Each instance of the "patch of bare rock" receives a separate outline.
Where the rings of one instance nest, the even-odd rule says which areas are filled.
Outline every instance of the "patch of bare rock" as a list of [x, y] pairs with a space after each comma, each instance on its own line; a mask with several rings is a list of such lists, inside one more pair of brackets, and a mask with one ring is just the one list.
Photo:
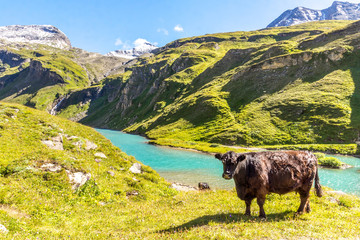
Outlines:
[[173, 183], [172, 182], [171, 187], [179, 191], [183, 191], [187, 192], [190, 191], [194, 191], [198, 190], [197, 188], [183, 184], [179, 183]]
[[94, 155], [95, 157], [106, 158], [108, 157], [103, 153], [101, 152], [96, 152]]
[[44, 164], [40, 167], [40, 168], [45, 171], [55, 172], [59, 172], [62, 169], [61, 166], [51, 163], [46, 163]]
[[135, 163], [130, 167], [129, 171], [136, 174], [140, 174], [142, 172], [141, 169], [141, 164], [139, 163]]
[[69, 180], [72, 185], [72, 189], [74, 190], [78, 189], [78, 188], [86, 183], [91, 178], [91, 174], [90, 173], [76, 172], [71, 172], [67, 170], [66, 171], [69, 178]]
[[[72, 189], [75, 190], [76, 190], [83, 185], [89, 180], [91, 179], [91, 174], [82, 172], [81, 171], [73, 172], [69, 170], [65, 170], [67, 175], [69, 179], [70, 184], [72, 184]], [[52, 163], [46, 163], [40, 166], [40, 168], [41, 170], [51, 172], [60, 172], [62, 169], [63, 168], [59, 165]]]
[[53, 137], [49, 140], [42, 140], [41, 142], [51, 149], [58, 150], [64, 150], [63, 145], [63, 139], [61, 134], [57, 135], [59, 136]]
[[85, 144], [85, 150], [87, 150], [87, 151], [96, 149], [98, 146], [94, 143], [86, 139]]
[[0, 233], [7, 233], [8, 231], [6, 227], [4, 225], [0, 224]]
[[87, 139], [82, 140], [80, 137], [76, 136], [68, 136], [70, 135], [60, 133], [59, 135], [51, 138], [47, 140], [40, 141], [51, 149], [58, 150], [64, 150], [63, 145], [63, 138], [65, 138], [70, 141], [71, 141], [73, 145], [79, 148], [81, 148], [84, 144], [84, 149], [88, 151], [97, 149], [99, 147], [94, 143], [92, 142]]

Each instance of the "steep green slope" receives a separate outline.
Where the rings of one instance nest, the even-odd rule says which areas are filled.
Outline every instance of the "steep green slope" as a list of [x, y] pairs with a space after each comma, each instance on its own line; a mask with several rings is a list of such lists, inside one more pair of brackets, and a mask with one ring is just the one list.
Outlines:
[[114, 73], [121, 67], [125, 60], [113, 57], [108, 57], [95, 53], [90, 53], [80, 49], [73, 48], [69, 50], [63, 50], [44, 45], [28, 44], [22, 45], [17, 44], [11, 45], [12, 44], [0, 47], [0, 99], [6, 101], [19, 103], [50, 112], [56, 113], [56, 105], [65, 97], [73, 91], [85, 88], [91, 85], [98, 84], [107, 74]]
[[141, 165], [141, 173], [133, 173], [129, 170], [137, 161], [119, 150], [100, 134], [88, 127], [60, 118], [52, 116], [47, 113], [18, 105], [0, 102], [0, 223], [7, 226], [14, 233], [20, 234], [17, 238], [24, 239], [26, 235], [32, 235], [39, 231], [52, 235], [57, 234], [58, 228], [71, 229], [64, 220], [75, 221], [82, 215], [75, 215], [73, 220], [71, 215], [75, 209], [100, 208], [105, 205], [122, 205], [128, 202], [170, 196], [176, 193], [159, 175], [149, 167]]
[[[141, 58], [131, 66], [125, 67], [125, 73], [105, 79], [103, 86], [90, 95], [88, 114], [82, 121], [88, 125], [113, 128], [146, 135], [155, 139], [176, 139], [186, 141], [200, 141], [217, 143], [254, 145], [328, 143], [353, 143], [357, 140], [359, 132], [359, 81], [359, 36], [360, 22], [346, 21], [323, 21], [282, 28], [273, 28], [250, 32], [239, 32], [215, 34], [178, 40], [167, 45], [148, 58]], [[70, 110], [65, 115], [67, 106], [82, 106], [85, 102], [76, 96], [62, 107], [64, 116], [69, 115]], [[84, 91], [78, 91], [74, 96], [82, 95]]]

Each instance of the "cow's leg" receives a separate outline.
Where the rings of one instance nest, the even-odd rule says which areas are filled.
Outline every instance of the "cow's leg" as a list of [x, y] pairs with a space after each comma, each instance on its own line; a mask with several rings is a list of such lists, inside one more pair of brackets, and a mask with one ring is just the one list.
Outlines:
[[[305, 206], [307, 211], [307, 208], [309, 196], [309, 192], [305, 191], [299, 191], [301, 202], [299, 207], [297, 211], [297, 213], [303, 213], [305, 210]], [[310, 210], [310, 207], [309, 208]]]
[[264, 218], [266, 218], [266, 216], [263, 206], [265, 202], [265, 196], [258, 196], [257, 198], [257, 202], [259, 206], [260, 210], [259, 213], [259, 217]]
[[310, 203], [309, 205], [309, 201], [308, 199], [306, 206], [306, 211], [307, 213], [311, 212]]
[[253, 199], [254, 198], [249, 198], [245, 200], [246, 208], [245, 215], [251, 216], [251, 208], [250, 210], [251, 203]]

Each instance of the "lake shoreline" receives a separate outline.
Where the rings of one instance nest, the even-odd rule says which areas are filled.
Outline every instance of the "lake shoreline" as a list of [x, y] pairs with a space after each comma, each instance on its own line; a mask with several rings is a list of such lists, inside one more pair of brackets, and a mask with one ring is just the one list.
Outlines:
[[[135, 157], [140, 162], [151, 167], [170, 183], [176, 182], [196, 187], [199, 182], [207, 182], [212, 189], [232, 189], [234, 183], [225, 181], [221, 178], [222, 170], [222, 164], [214, 156], [215, 152], [203, 151], [197, 149], [178, 146], [174, 146], [167, 144], [159, 144], [141, 136], [134, 134], [128, 134], [120, 131], [108, 130], [99, 130], [100, 132], [124, 152]], [[341, 161], [354, 167], [345, 169], [323, 168], [319, 169], [321, 184], [336, 190], [340, 190], [350, 194], [360, 195], [360, 189], [358, 183], [360, 181], [359, 177], [360, 163], [359, 159], [351, 156], [338, 155], [336, 156]], [[248, 149], [248, 151], [254, 151], [254, 149]]]
[[[193, 148], [190, 148], [178, 146], [174, 146], [170, 144], [163, 144], [157, 143], [155, 139], [150, 139], [145, 136], [142, 136], [143, 137], [147, 139], [148, 139], [148, 144], [153, 145], [172, 148], [173, 149], [183, 150], [190, 151], [207, 154], [212, 155], [214, 155], [219, 152], [213, 151], [204, 151]], [[237, 149], [248, 150], [253, 150], [247, 152], [258, 151], [280, 151], [293, 150], [295, 149], [283, 148], [276, 148], [278, 149], [266, 148], [246, 147], [237, 146], [223, 145], [221, 146], [232, 148], [235, 150]], [[328, 151], [311, 150], [303, 149], [299, 149], [299, 151], [303, 151], [318, 152], [331, 155], [340, 156], [348, 156], [358, 158], [360, 159], [360, 155], [356, 154], [348, 154], [332, 153]], [[141, 136], [142, 135], [139, 135], [137, 136]], [[134, 134], [132, 135], [137, 135], [135, 134]]]

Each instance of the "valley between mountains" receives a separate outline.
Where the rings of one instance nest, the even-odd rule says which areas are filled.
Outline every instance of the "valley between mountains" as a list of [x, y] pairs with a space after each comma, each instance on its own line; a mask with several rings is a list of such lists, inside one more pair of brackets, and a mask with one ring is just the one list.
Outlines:
[[312, 144], [301, 148], [324, 148], [313, 144], [340, 144], [346, 148], [332, 146], [330, 151], [355, 154], [360, 129], [359, 107], [359, 35], [360, 23], [353, 21], [319, 21], [288, 27], [270, 28], [249, 32], [221, 33], [177, 40], [132, 60], [97, 54], [69, 47], [61, 49], [42, 44], [16, 43], [4, 43], [1, 48], [0, 98], [4, 101], [19, 103], [95, 127], [115, 129], [147, 136], [162, 144], [183, 146], [196, 145], [201, 142], [216, 144], [254, 146]]
[[[299, 149], [349, 154], [357, 154], [360, 128], [360, 21], [321, 21], [286, 27], [270, 28], [247, 32], [220, 33], [180, 39], [158, 48], [148, 44], [143, 48], [103, 55], [72, 47], [69, 39], [57, 28], [49, 25], [9, 26], [0, 29], [0, 237], [7, 239], [244, 239], [354, 238], [359, 238], [360, 201], [358, 197], [332, 191], [324, 187], [324, 198], [311, 197], [312, 214], [295, 215], [299, 199], [296, 194], [269, 195], [265, 206], [268, 216], [266, 220], [243, 215], [245, 203], [237, 198], [234, 190], [178, 192], [153, 170], [127, 155], [91, 127], [114, 129], [147, 136], [158, 144], [197, 149], [205, 152], [246, 151], [243, 147], [253, 146], [257, 147]], [[258, 208], [254, 206], [252, 214], [257, 216]]]

